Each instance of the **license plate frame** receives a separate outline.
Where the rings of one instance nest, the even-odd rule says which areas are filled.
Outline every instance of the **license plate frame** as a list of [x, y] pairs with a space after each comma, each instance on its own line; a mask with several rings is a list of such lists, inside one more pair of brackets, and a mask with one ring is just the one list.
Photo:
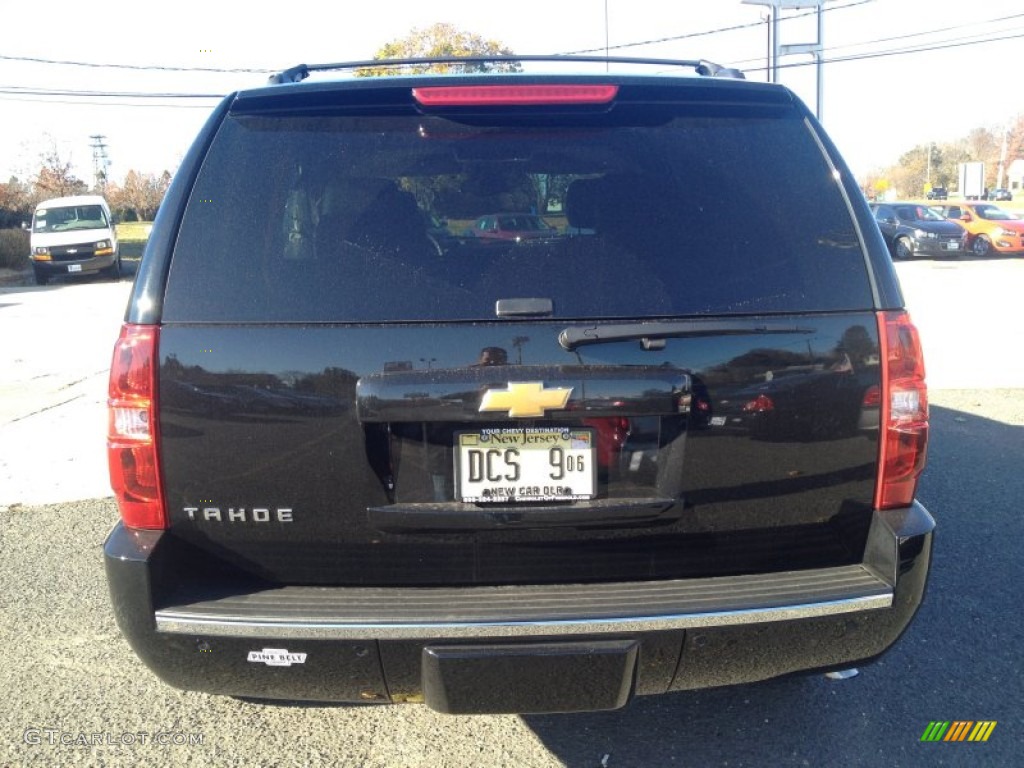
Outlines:
[[464, 503], [505, 504], [524, 502], [563, 502], [593, 499], [597, 494], [597, 470], [596, 433], [593, 429], [572, 427], [503, 427], [456, 431], [453, 438], [454, 488], [456, 500]]

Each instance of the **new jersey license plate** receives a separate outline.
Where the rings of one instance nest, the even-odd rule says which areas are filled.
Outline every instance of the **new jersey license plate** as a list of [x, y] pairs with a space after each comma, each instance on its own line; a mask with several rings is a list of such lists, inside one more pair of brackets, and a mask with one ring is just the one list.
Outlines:
[[562, 428], [520, 428], [510, 427], [457, 432], [455, 436], [455, 471], [457, 495], [461, 501], [469, 503], [582, 500], [596, 496], [595, 436], [593, 430]]

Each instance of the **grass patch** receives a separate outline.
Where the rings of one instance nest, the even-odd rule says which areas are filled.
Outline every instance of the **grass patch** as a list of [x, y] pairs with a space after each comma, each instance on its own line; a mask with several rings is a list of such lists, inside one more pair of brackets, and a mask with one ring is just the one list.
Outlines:
[[138, 242], [145, 243], [148, 239], [152, 226], [152, 222], [127, 222], [114, 225], [119, 242], [123, 243], [130, 242]]
[[125, 222], [115, 225], [115, 228], [119, 243], [119, 251], [122, 259], [137, 260], [141, 258], [152, 227], [152, 222]]

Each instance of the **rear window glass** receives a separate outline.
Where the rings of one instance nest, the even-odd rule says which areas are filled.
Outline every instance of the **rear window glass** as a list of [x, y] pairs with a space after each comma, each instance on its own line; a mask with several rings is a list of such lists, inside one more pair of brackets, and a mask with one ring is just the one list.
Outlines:
[[164, 304], [165, 321], [418, 321], [494, 319], [497, 300], [517, 298], [550, 298], [555, 318], [652, 317], [855, 309], [872, 305], [861, 247], [838, 184], [806, 124], [795, 116], [696, 117], [691, 114], [661, 115], [655, 124], [584, 126], [573, 124], [474, 126], [430, 116], [234, 116], [221, 127], [199, 173], [176, 242]]

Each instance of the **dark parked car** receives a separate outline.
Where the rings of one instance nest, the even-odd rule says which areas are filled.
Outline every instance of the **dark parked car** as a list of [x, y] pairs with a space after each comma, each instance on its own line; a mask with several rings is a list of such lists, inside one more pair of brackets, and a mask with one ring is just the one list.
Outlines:
[[825, 441], [848, 437], [868, 428], [871, 420], [866, 411], [877, 413], [877, 403], [872, 402], [877, 389], [878, 359], [874, 357], [854, 364], [848, 354], [842, 353], [830, 360], [818, 360], [765, 372], [756, 383], [741, 387], [720, 402], [718, 417], [725, 420], [724, 426], [733, 430], [740, 429], [759, 439], [782, 441]]
[[990, 201], [1013, 201], [1013, 194], [1009, 189], [1003, 188], [996, 188], [988, 192], [986, 199]]
[[967, 252], [967, 233], [958, 223], [948, 220], [931, 208], [921, 204], [897, 203], [875, 203], [871, 205], [879, 228], [893, 258], [902, 260], [918, 256], [961, 256]]
[[927, 194], [927, 199], [932, 200], [946, 200], [948, 196], [947, 188], [941, 186], [937, 186], [930, 189]]
[[[852, 174], [806, 105], [782, 85], [750, 82], [704, 61], [677, 62], [700, 76], [666, 76], [664, 62], [596, 57], [544, 59], [548, 74], [504, 73], [517, 59], [488, 58], [485, 72], [335, 79], [323, 72], [363, 65], [299, 66], [222, 100], [180, 165], [153, 227], [114, 352], [109, 389], [108, 461], [121, 519], [105, 541], [104, 556], [114, 615], [136, 654], [167, 684], [202, 692], [268, 699], [420, 703], [450, 713], [561, 712], [619, 708], [636, 696], [753, 682], [792, 673], [843, 669], [872, 662], [899, 640], [924, 598], [935, 522], [914, 496], [927, 453], [928, 409], [920, 342], [904, 305], [890, 255]], [[541, 237], [522, 241], [444, 235], [440, 224], [530, 208]], [[730, 426], [731, 402], [741, 390], [754, 407], [775, 407], [762, 433]]]

